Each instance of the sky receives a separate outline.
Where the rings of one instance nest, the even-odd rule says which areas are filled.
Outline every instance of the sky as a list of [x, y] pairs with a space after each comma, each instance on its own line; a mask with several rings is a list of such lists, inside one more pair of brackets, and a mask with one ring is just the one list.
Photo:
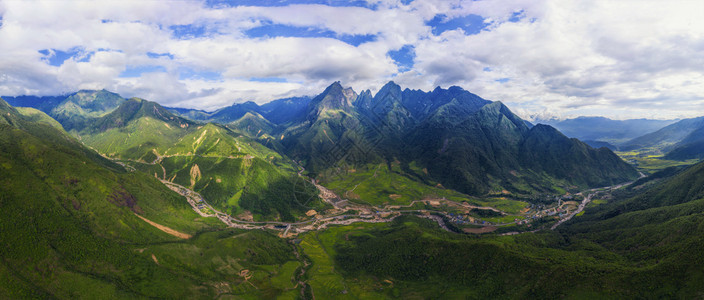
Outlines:
[[369, 89], [375, 92], [391, 79], [405, 88], [426, 90], [457, 85], [488, 100], [502, 101], [523, 118], [588, 115], [615, 118], [679, 118], [704, 116], [704, 1], [569, 1], [503, 0], [483, 1], [445, 0], [309, 0], [173, 1], [26, 1], [0, 0], [0, 95], [58, 95], [85, 89], [106, 89], [128, 97], [141, 97], [168, 106], [213, 110], [239, 102], [254, 101], [261, 104], [279, 98], [317, 94], [336, 80], [358, 92]]

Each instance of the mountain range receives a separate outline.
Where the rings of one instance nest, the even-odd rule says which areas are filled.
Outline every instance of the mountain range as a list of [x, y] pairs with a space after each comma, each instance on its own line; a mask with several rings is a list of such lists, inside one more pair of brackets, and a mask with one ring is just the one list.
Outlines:
[[[563, 188], [605, 185], [637, 176], [634, 171], [609, 151], [597, 151], [575, 139], [570, 139], [555, 131], [534, 129], [499, 102], [487, 101], [458, 87], [438, 88], [430, 92], [404, 89], [390, 81], [374, 95], [369, 91], [356, 92], [336, 82], [309, 102], [305, 99], [287, 99], [275, 101], [259, 108], [253, 103], [237, 104], [213, 113], [206, 121], [230, 123], [249, 112], [261, 122], [283, 109], [268, 109], [273, 106], [282, 107], [282, 103], [290, 103], [282, 110], [292, 112], [290, 116], [283, 120], [276, 118], [268, 121], [279, 126], [253, 125], [232, 127], [252, 134], [255, 130], [278, 138], [286, 155], [302, 163], [306, 169], [324, 182], [329, 182], [343, 170], [373, 168], [376, 163], [399, 161], [403, 169], [409, 170], [408, 165], [415, 164], [426, 170], [427, 174], [408, 172], [400, 175], [438, 184], [469, 194], [483, 194], [505, 190], [518, 194], [529, 194], [536, 191], [550, 191], [558, 177]], [[543, 156], [547, 148], [557, 147], [572, 151], [567, 155], [536, 163], [533, 158]], [[575, 164], [553, 165], [558, 161], [583, 161], [588, 157], [595, 157], [587, 167], [579, 167]], [[332, 167], [339, 169], [333, 176], [329, 171]], [[610, 162], [599, 166], [598, 161]]]
[[658, 153], [665, 154], [665, 158], [677, 160], [696, 159], [700, 159], [704, 157], [704, 117], [685, 119], [664, 127], [659, 130], [643, 136], [625, 142], [621, 147], [625, 150], [635, 150], [639, 149]]
[[[458, 87], [429, 91], [403, 89], [391, 81], [373, 95], [370, 91], [357, 92], [336, 82], [315, 97], [276, 100], [266, 105], [239, 104], [214, 112], [167, 108], [140, 98], [125, 99], [106, 91], [83, 91], [61, 98], [17, 98], [38, 108], [15, 108], [0, 99], [0, 298], [213, 298], [229, 296], [251, 298], [468, 298], [695, 298], [701, 295], [702, 262], [697, 253], [701, 243], [704, 164], [669, 169], [638, 179], [638, 172], [607, 148], [596, 149], [548, 125], [527, 123], [500, 102], [488, 101]], [[312, 229], [293, 238], [279, 238], [270, 229], [228, 229], [219, 219], [202, 215], [168, 185], [199, 192], [214, 208], [244, 221], [281, 223], [280, 237], [296, 222], [323, 222], [312, 215], [340, 209], [319, 197], [325, 194], [319, 183], [354, 204], [337, 216], [370, 216], [375, 213], [356, 211], [364, 202], [379, 210], [394, 203], [420, 211], [380, 222], [359, 222]], [[542, 222], [556, 222], [550, 214], [524, 225], [482, 205], [518, 212], [565, 200], [585, 201], [586, 211], [554, 230], [539, 230]], [[437, 219], [473, 212], [496, 216], [497, 231], [481, 238], [440, 229]], [[642, 145], [693, 145], [700, 132], [694, 120], [667, 126]], [[686, 127], [676, 140], [666, 138], [669, 127]], [[635, 181], [621, 189], [587, 189]], [[467, 206], [445, 206], [452, 201]]]
[[677, 121], [678, 120], [658, 120], [644, 119], [614, 120], [603, 117], [579, 117], [575, 118], [560, 120], [553, 119], [545, 120], [537, 120], [533, 122], [550, 125], [556, 128], [569, 137], [574, 137], [591, 144], [598, 142], [609, 143], [600, 145], [608, 146], [613, 149], [618, 148], [614, 145], [619, 145], [630, 140], [656, 131]]
[[704, 158], [704, 117], [678, 120], [652, 120], [644, 119], [622, 120], [613, 120], [602, 117], [579, 117], [574, 119], [558, 120], [554, 119], [543, 121], [538, 120], [539, 123], [550, 124], [568, 136], [577, 138], [596, 148], [606, 147], [612, 150], [629, 151], [635, 151], [651, 155], [662, 155], [662, 159], [680, 161]]
[[[532, 127], [513, 113], [503, 103], [485, 100], [458, 87], [438, 88], [430, 92], [405, 89], [390, 81], [374, 95], [369, 91], [356, 92], [335, 82], [318, 96], [276, 100], [261, 106], [252, 102], [238, 103], [211, 113], [184, 109], [166, 109], [153, 102], [125, 100], [108, 91], [80, 92], [71, 95], [47, 111], [86, 144], [109, 156], [151, 162], [159, 155], [172, 155], [165, 145], [177, 144], [188, 132], [206, 122], [221, 124], [220, 130], [254, 139], [261, 152], [272, 151], [277, 153], [259, 156], [287, 157], [300, 163], [306, 171], [325, 185], [345, 180], [344, 174], [350, 170], [369, 170], [381, 163], [398, 162], [402, 170], [394, 175], [410, 178], [421, 184], [446, 187], [472, 196], [506, 192], [520, 196], [608, 185], [637, 177], [637, 172], [610, 151], [594, 149], [576, 139], [569, 139], [553, 128], [543, 125]], [[216, 202], [224, 202], [233, 196], [228, 194]], [[412, 171], [411, 164], [423, 172]]]

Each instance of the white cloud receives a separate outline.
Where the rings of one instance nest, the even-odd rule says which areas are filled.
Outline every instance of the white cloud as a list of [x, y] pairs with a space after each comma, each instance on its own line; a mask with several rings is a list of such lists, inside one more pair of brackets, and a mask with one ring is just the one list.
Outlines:
[[[131, 96], [138, 96], [171, 105], [212, 109], [239, 101], [253, 100], [261, 103], [279, 97], [318, 93], [329, 83], [339, 80], [357, 90], [378, 88], [388, 80], [394, 80], [406, 88], [431, 90], [435, 86], [459, 85], [487, 99], [504, 101], [529, 114], [546, 110], [564, 115], [597, 114], [615, 117], [678, 117], [699, 115], [704, 105], [704, 3], [693, 1], [591, 1], [587, 2], [510, 0], [505, 1], [427, 0], [404, 4], [398, 0], [370, 1], [377, 9], [315, 5], [296, 5], [281, 7], [236, 7], [210, 8], [198, 2], [130, 1], [1, 1], [2, 23], [0, 34], [0, 94], [59, 94], [83, 88], [106, 88]], [[377, 39], [355, 47], [333, 38], [301, 37], [248, 38], [244, 31], [266, 23], [331, 30], [338, 35], [374, 35]], [[489, 27], [475, 35], [467, 35], [461, 30], [448, 30], [436, 37], [425, 23], [440, 13], [452, 18], [473, 14], [484, 16]], [[44, 49], [79, 49], [92, 54], [89, 60], [68, 59], [60, 66], [49, 65], [37, 51]], [[414, 46], [415, 66], [402, 74], [387, 53], [408, 44]], [[176, 38], [169, 26], [190, 24], [205, 28], [210, 34], [195, 38]], [[160, 66], [164, 71], [146, 72], [135, 78], [119, 77], [127, 69], [142, 66]], [[184, 69], [221, 74], [218, 78], [196, 79], [178, 76]], [[251, 82], [252, 77], [286, 78], [288, 82]], [[148, 57], [147, 52], [170, 54], [174, 57]], [[521, 21], [509, 23], [509, 18], [520, 11]]]

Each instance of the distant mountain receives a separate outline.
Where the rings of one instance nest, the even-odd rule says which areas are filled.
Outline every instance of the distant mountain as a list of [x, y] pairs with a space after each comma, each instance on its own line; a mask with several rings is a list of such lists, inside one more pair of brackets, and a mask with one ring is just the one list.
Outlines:
[[617, 151], [618, 149], [619, 148], [610, 143], [602, 141], [586, 140], [585, 140], [581, 142], [583, 142], [588, 145], [596, 149], [603, 147], [610, 149], [608, 150]]
[[226, 127], [246, 134], [251, 137], [256, 138], [264, 136], [269, 136], [278, 130], [278, 126], [272, 123], [261, 115], [255, 112], [248, 112], [239, 119], [228, 124], [226, 124]]
[[598, 141], [607, 142], [616, 145], [629, 140], [658, 130], [677, 121], [678, 120], [660, 120], [642, 119], [620, 120], [613, 120], [603, 117], [579, 117], [573, 119], [541, 121], [535, 122], [553, 126], [569, 137], [573, 137], [582, 140]]
[[219, 109], [212, 113], [207, 119], [208, 121], [223, 124], [232, 122], [237, 120], [244, 116], [248, 112], [259, 112], [259, 106], [255, 103], [250, 101], [243, 103], [236, 103], [230, 106]]
[[223, 124], [231, 123], [243, 117], [248, 113], [259, 114], [266, 118], [269, 122], [279, 125], [292, 122], [303, 116], [308, 108], [311, 98], [307, 97], [294, 97], [289, 98], [274, 100], [260, 106], [253, 102], [235, 103], [230, 106], [219, 109], [213, 112], [207, 112], [202, 110], [181, 108], [167, 108], [168, 110], [181, 116], [196, 121], [213, 122]]
[[673, 150], [671, 150], [666, 154], [664, 158], [669, 159], [676, 160], [699, 159], [704, 159], [704, 126], [703, 126], [696, 129], [683, 139], [671, 147], [669, 148]]
[[667, 126], [655, 132], [638, 137], [628, 141], [619, 146], [624, 150], [646, 149], [663, 153], [667, 153], [675, 148], [683, 145], [674, 146], [687, 138], [686, 144], [697, 141], [697, 135], [691, 136], [691, 134], [704, 126], [704, 117], [697, 117], [699, 118], [685, 119]]
[[65, 100], [69, 95], [57, 96], [36, 96], [27, 95], [23, 96], [19, 96], [13, 97], [3, 96], [2, 98], [10, 105], [16, 107], [29, 107], [37, 109], [45, 113], [49, 114], [51, 110]]
[[300, 116], [304, 115], [308, 108], [309, 103], [312, 99], [309, 97], [294, 97], [282, 99], [274, 100], [265, 104], [261, 105], [258, 112], [264, 116], [268, 120], [275, 124], [282, 125], [296, 121]]
[[120, 104], [126, 100], [117, 94], [104, 90], [82, 90], [78, 92], [63, 96], [50, 96], [42, 97], [30, 96], [8, 97], [10, 104], [14, 106], [35, 108], [44, 112], [59, 122], [68, 131], [84, 126], [86, 120], [104, 115], [117, 108]]
[[91, 118], [102, 116], [114, 110], [126, 100], [117, 94], [103, 90], [97, 91], [83, 90], [69, 96], [55, 107], [51, 111], [49, 114], [60, 123], [61, 123], [66, 130], [69, 131], [77, 127], [81, 127], [85, 121]]
[[567, 119], [561, 113], [549, 110], [547, 108], [543, 110], [538, 112], [530, 111], [520, 108], [516, 108], [514, 112], [522, 118], [527, 121], [536, 124], [546, 124], [551, 125]]
[[199, 121], [207, 120], [210, 116], [212, 113], [202, 110], [186, 108], [168, 107], [163, 107], [166, 109], [176, 114], [189, 119]]

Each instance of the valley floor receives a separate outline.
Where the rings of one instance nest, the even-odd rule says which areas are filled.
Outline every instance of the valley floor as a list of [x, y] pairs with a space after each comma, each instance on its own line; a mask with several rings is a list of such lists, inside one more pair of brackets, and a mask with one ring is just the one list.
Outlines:
[[[319, 197], [334, 208], [312, 213], [309, 219], [296, 222], [254, 221], [238, 219], [211, 206], [202, 195], [184, 186], [163, 179], [159, 180], [170, 189], [185, 197], [195, 212], [204, 217], [215, 217], [229, 227], [240, 229], [266, 229], [278, 231], [280, 237], [289, 238], [311, 231], [323, 230], [335, 225], [348, 225], [356, 223], [379, 223], [390, 222], [401, 215], [413, 215], [435, 221], [444, 230], [452, 232], [478, 234], [496, 232], [502, 235], [513, 235], [525, 232], [534, 232], [548, 228], [552, 230], [581, 213], [594, 196], [596, 191], [607, 191], [619, 188], [630, 183], [623, 183], [612, 186], [592, 189], [577, 194], [563, 200], [582, 199], [581, 202], [560, 200], [554, 205], [528, 207], [517, 213], [509, 213], [493, 207], [472, 205], [466, 202], [458, 202], [444, 198], [414, 200], [406, 205], [384, 205], [383, 207], [364, 204], [343, 199], [330, 190], [304, 175], [302, 168], [298, 173], [299, 177], [314, 184], [319, 191]], [[492, 217], [482, 218], [468, 215], [471, 210], [489, 211], [495, 213]], [[170, 234], [181, 237], [178, 232], [173, 233], [165, 231]], [[537, 223], [534, 228], [531, 223]]]

